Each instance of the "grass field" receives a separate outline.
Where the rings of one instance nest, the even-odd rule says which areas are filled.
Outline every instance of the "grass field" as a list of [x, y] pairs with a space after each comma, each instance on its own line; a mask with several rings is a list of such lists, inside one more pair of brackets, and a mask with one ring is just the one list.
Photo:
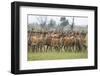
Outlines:
[[50, 60], [63, 59], [83, 59], [88, 58], [88, 54], [86, 50], [85, 52], [48, 52], [38, 53], [28, 52], [28, 61], [41, 60]]

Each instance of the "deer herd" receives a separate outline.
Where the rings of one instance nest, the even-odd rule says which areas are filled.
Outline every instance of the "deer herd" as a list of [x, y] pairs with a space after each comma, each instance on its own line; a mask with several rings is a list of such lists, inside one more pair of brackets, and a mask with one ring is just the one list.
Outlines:
[[81, 32], [74, 32], [76, 31], [64, 33], [65, 32], [35, 32], [29, 31], [28, 34], [28, 51], [32, 50], [30, 51], [35, 52], [65, 52], [69, 51], [72, 52], [76, 52], [83, 51], [87, 49], [87, 41], [86, 37], [87, 33]]

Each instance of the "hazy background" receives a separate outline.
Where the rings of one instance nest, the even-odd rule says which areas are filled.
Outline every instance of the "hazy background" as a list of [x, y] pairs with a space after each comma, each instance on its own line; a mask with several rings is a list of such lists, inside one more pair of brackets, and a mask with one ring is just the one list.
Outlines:
[[39, 15], [35, 15], [29, 14], [28, 16], [27, 14], [28, 22], [28, 30], [30, 30], [34, 29], [34, 31], [65, 31], [65, 32], [70, 30], [79, 31], [86, 31], [87, 33], [88, 23], [88, 17], [80, 16], [53, 16]]
[[[83, 16], [84, 17], [74, 17], [74, 21], [75, 25], [77, 25], [80, 26], [78, 25], [84, 26], [88, 25], [88, 18]], [[38, 19], [37, 18], [41, 16], [32, 15], [28, 15], [28, 24], [37, 23], [38, 23]], [[59, 23], [60, 19], [61, 16], [56, 17], [58, 16], [47, 16], [47, 21], [47, 22], [51, 21], [49, 20], [52, 19], [56, 21], [56, 23]], [[73, 17], [70, 16], [70, 17], [65, 16], [66, 18], [69, 22], [71, 25]], [[42, 16], [42, 17], [46, 17], [46, 16]]]

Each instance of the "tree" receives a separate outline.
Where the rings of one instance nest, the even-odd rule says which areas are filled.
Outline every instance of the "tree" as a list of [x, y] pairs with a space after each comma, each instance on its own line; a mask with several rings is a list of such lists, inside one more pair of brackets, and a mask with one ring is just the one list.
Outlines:
[[68, 25], [69, 23], [68, 19], [67, 21], [65, 17], [61, 17], [60, 20], [60, 27], [62, 32], [64, 28], [64, 27]]
[[53, 27], [57, 24], [56, 23], [52, 18], [48, 24], [48, 27], [52, 28]]
[[45, 31], [46, 30], [47, 20], [47, 16], [41, 16], [37, 17], [37, 18], [39, 25], [40, 23], [41, 29]]
[[71, 31], [73, 31], [74, 25], [74, 17], [73, 16], [72, 20], [73, 18], [71, 26]]
[[52, 29], [55, 28], [56, 24], [56, 21], [52, 19], [51, 18], [48, 24], [48, 30], [52, 30], [50, 29], [54, 30]]

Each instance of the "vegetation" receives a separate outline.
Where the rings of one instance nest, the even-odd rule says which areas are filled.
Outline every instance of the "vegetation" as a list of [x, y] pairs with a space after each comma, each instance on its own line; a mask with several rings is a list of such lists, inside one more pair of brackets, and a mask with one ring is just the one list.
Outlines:
[[78, 53], [74, 52], [45, 52], [41, 53], [39, 52], [35, 53], [31, 52], [28, 53], [28, 61], [39, 60], [50, 60], [63, 59], [83, 59], [88, 58], [88, 54], [87, 51], [84, 51], [80, 52], [76, 52]]

